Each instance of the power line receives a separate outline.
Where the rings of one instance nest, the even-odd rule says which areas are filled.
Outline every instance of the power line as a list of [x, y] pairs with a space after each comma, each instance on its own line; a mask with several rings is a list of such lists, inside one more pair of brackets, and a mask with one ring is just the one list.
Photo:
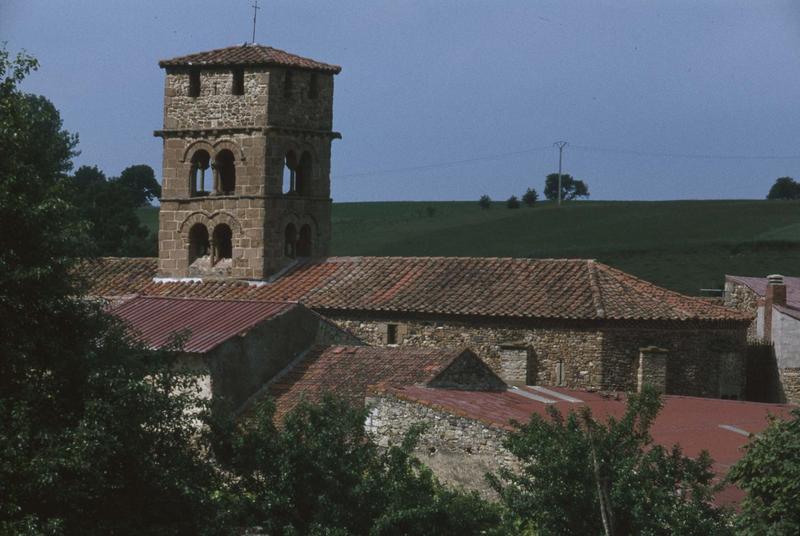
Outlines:
[[571, 144], [570, 147], [589, 151], [615, 153], [646, 157], [667, 158], [699, 159], [736, 160], [800, 160], [800, 155], [729, 155], [711, 154], [671, 153], [649, 152], [624, 149], [597, 147]]
[[409, 167], [378, 170], [340, 175], [334, 175], [335, 179], [364, 177], [370, 176], [433, 169], [460, 165], [474, 162], [494, 160], [519, 155], [551, 150], [553, 146], [544, 146], [523, 150], [482, 156], [468, 159], [434, 163]]

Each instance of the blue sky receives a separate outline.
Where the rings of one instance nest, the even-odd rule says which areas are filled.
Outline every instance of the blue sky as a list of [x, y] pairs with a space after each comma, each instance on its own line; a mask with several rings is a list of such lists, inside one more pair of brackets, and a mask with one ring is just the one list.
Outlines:
[[[568, 140], [564, 170], [587, 182], [594, 199], [647, 199], [763, 198], [776, 177], [787, 175], [800, 179], [800, 1], [671, 0], [657, 1], [364, 0], [354, 1], [261, 0], [256, 41], [344, 67], [336, 82], [333, 126], [344, 135], [333, 144], [333, 196], [335, 201], [477, 199], [483, 192], [502, 200], [531, 186], [541, 191], [545, 175], [557, 168], [556, 140]], [[1, 0], [0, 37], [12, 52], [25, 49], [40, 59], [41, 69], [24, 83], [26, 90], [47, 96], [60, 109], [66, 128], [79, 133], [81, 154], [75, 164], [96, 164], [112, 176], [130, 164], [147, 163], [160, 175], [161, 143], [151, 132], [161, 127], [163, 72], [156, 66], [159, 59], [241, 43], [251, 38], [252, 0], [204, 1]]]

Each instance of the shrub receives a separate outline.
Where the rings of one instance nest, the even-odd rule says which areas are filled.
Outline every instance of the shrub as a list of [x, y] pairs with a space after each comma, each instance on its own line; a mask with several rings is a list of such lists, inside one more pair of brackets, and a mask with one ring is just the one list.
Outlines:
[[491, 208], [492, 199], [487, 195], [485, 194], [480, 197], [480, 198], [478, 203], [480, 207], [484, 209], [488, 209]]
[[535, 204], [538, 199], [538, 194], [535, 189], [528, 188], [522, 197], [522, 201], [529, 207], [531, 207]]
[[520, 207], [520, 203], [517, 197], [513, 195], [506, 201], [507, 208], [512, 209], [516, 209]]

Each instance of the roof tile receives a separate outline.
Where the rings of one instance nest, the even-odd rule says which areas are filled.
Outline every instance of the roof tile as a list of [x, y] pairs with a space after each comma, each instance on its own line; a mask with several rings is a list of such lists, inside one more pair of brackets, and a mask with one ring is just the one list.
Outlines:
[[285, 51], [267, 46], [256, 44], [245, 43], [245, 44], [186, 55], [160, 61], [159, 66], [163, 68], [181, 66], [218, 66], [241, 65], [275, 65], [313, 70], [336, 74], [342, 70], [340, 66], [323, 63], [315, 60], [292, 54]]

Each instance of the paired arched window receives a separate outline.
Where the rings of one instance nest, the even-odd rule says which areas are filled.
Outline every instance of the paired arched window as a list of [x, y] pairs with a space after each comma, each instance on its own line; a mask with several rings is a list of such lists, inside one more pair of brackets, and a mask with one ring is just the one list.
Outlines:
[[190, 175], [191, 185], [191, 192], [192, 196], [198, 196], [207, 195], [206, 184], [207, 178], [210, 179], [207, 172], [210, 166], [210, 156], [208, 152], [201, 149], [194, 153], [191, 160], [191, 171]]
[[296, 227], [293, 223], [289, 223], [285, 228], [284, 237], [284, 254], [287, 258], [308, 257], [312, 257], [313, 247], [313, 239], [311, 226], [307, 224], [302, 225], [298, 234]]
[[[235, 193], [236, 187], [236, 173], [235, 158], [232, 150], [224, 149], [218, 152], [212, 165], [208, 151], [200, 149], [192, 154], [190, 177], [192, 196], [203, 196], [211, 194], [216, 195], [231, 195]], [[213, 179], [209, 171], [210, 167], [213, 172]]]
[[303, 152], [299, 159], [294, 151], [291, 150], [286, 153], [284, 160], [283, 177], [283, 193], [297, 195], [306, 196], [311, 195], [311, 187], [313, 167], [313, 159], [311, 155], [308, 151]]
[[209, 235], [206, 226], [200, 223], [197, 223], [192, 226], [189, 232], [189, 264], [191, 264], [199, 258], [203, 257], [208, 255], [210, 250]]
[[232, 232], [230, 227], [226, 224], [219, 224], [214, 228], [213, 235], [213, 256], [212, 261], [215, 265], [219, 261], [232, 258]]

